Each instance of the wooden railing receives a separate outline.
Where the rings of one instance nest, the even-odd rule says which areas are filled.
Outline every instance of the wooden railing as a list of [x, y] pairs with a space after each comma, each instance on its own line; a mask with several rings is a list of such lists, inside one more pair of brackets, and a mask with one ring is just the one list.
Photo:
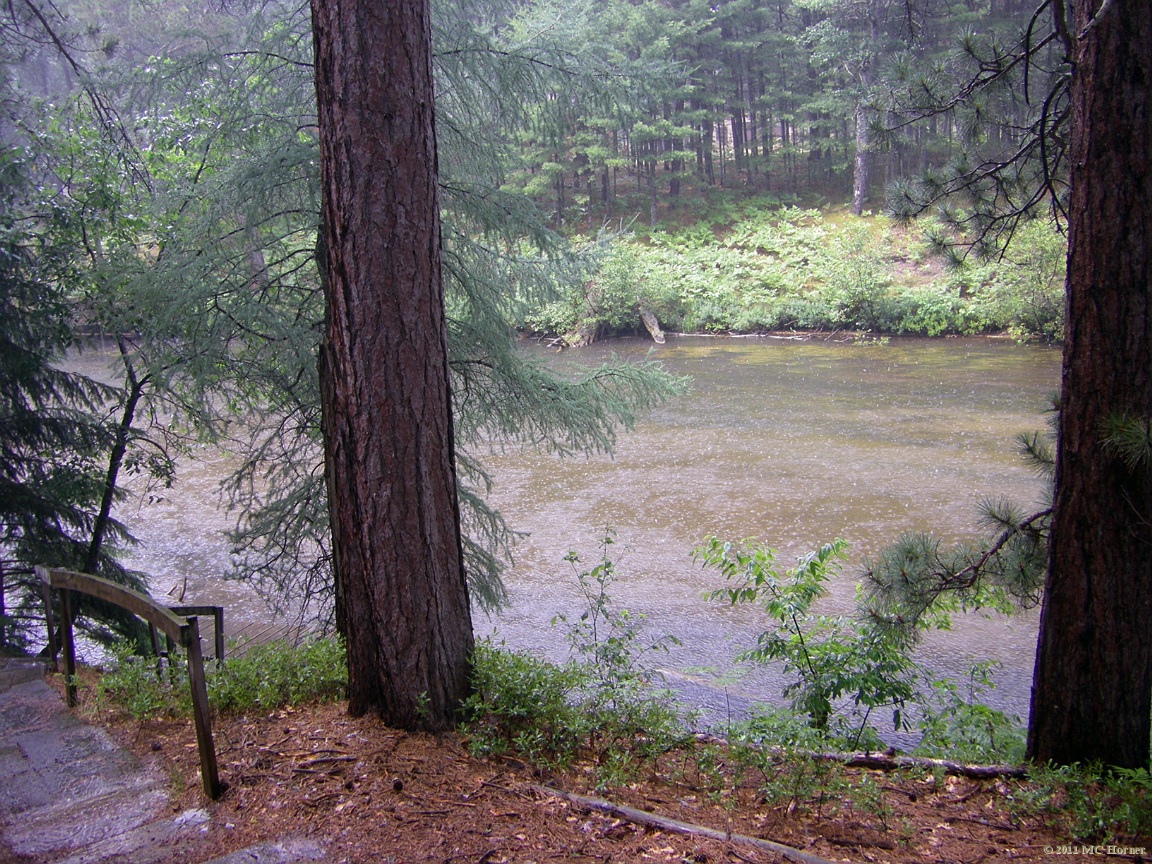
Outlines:
[[[67, 701], [70, 707], [76, 704], [75, 671], [75, 654], [72, 592], [78, 592], [118, 605], [141, 618], [187, 652], [187, 664], [204, 792], [211, 799], [217, 799], [222, 792], [211, 729], [198, 622], [195, 616], [183, 618], [144, 595], [102, 578], [72, 571], [37, 566], [36, 571], [44, 586], [49, 649], [55, 667], [58, 661], [50, 591], [59, 591], [61, 603], [61, 631], [65, 664]], [[217, 634], [222, 634], [222, 627], [217, 627]], [[218, 663], [223, 654], [218, 651]]]
[[166, 607], [176, 615], [187, 618], [193, 616], [213, 617], [215, 663], [218, 670], [223, 667], [225, 652], [225, 638], [223, 618], [223, 607], [212, 605], [198, 605], [192, 606], [181, 605]]

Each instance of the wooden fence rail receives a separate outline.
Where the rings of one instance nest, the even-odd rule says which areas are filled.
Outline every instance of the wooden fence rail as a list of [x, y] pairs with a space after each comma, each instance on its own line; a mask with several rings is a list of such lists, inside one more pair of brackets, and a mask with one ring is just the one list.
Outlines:
[[[44, 586], [49, 648], [55, 666], [57, 657], [50, 590], [60, 591], [62, 617], [61, 628], [65, 664], [67, 700], [70, 707], [76, 704], [72, 592], [83, 593], [118, 605], [133, 613], [164, 634], [169, 640], [184, 647], [187, 653], [189, 676], [204, 792], [211, 799], [217, 799], [222, 792], [212, 734], [197, 616], [183, 618], [144, 595], [102, 578], [72, 571], [36, 566], [36, 571]], [[217, 634], [221, 633], [223, 627], [217, 627]], [[223, 656], [218, 652], [217, 662]]]
[[185, 605], [166, 607], [176, 615], [184, 617], [196, 616], [213, 617], [215, 662], [217, 670], [223, 667], [225, 652], [225, 640], [223, 614], [223, 607], [212, 605], [202, 605], [190, 606]]

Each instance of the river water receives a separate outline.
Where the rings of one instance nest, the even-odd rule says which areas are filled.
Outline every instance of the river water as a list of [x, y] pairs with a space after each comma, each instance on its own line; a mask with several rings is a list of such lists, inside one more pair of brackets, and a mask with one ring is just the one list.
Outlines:
[[[850, 610], [858, 562], [909, 530], [932, 530], [948, 541], [974, 536], [979, 501], [1004, 495], [1028, 507], [1040, 500], [1043, 484], [1016, 455], [1015, 435], [1045, 428], [1044, 410], [1059, 382], [1059, 351], [989, 339], [899, 339], [864, 345], [814, 339], [672, 337], [662, 347], [643, 340], [620, 340], [556, 354], [536, 345], [527, 347], [561, 368], [598, 365], [612, 357], [659, 360], [670, 373], [692, 377], [691, 391], [640, 419], [634, 431], [620, 435], [614, 454], [566, 459], [533, 452], [495, 452], [484, 459], [495, 480], [492, 499], [514, 528], [525, 533], [506, 579], [512, 606], [495, 616], [476, 615], [477, 633], [560, 660], [568, 653], [562, 627], [551, 626], [555, 615], [580, 612], [572, 566], [563, 557], [572, 549], [590, 566], [599, 558], [598, 540], [610, 526], [617, 536], [611, 551], [620, 576], [611, 593], [619, 606], [644, 615], [647, 634], [675, 634], [682, 643], [652, 660], [717, 722], [751, 701], [781, 702], [781, 675], [757, 669], [735, 680], [731, 661], [768, 623], [757, 610], [705, 602], [703, 594], [720, 585], [717, 575], [694, 566], [690, 552], [708, 534], [736, 540], [753, 536], [775, 548], [783, 565], [836, 536], [848, 541], [850, 558], [821, 610]], [[122, 512], [142, 542], [134, 563], [152, 574], [155, 594], [184, 591], [186, 602], [223, 602], [235, 621], [266, 614], [243, 587], [216, 577], [228, 570], [227, 515], [218, 508], [217, 482], [229, 464], [226, 456], [205, 450], [202, 462], [186, 467], [165, 500]], [[1035, 612], [1008, 619], [968, 614], [948, 633], [928, 636], [920, 658], [936, 671], [961, 677], [973, 661], [992, 659], [1004, 664], [989, 702], [1020, 716], [1026, 715], [1036, 632]]]
[[[886, 344], [859, 345], [817, 340], [680, 337], [654, 349], [645, 341], [623, 341], [564, 353], [557, 362], [595, 365], [613, 356], [658, 359], [670, 373], [692, 376], [692, 391], [641, 420], [634, 432], [621, 436], [614, 455], [563, 460], [540, 454], [503, 454], [488, 459], [496, 480], [494, 501], [514, 527], [527, 532], [510, 575], [511, 608], [476, 629], [493, 631], [509, 645], [565, 656], [564, 636], [549, 624], [557, 611], [579, 611], [572, 568], [562, 560], [565, 550], [575, 549], [586, 563], [598, 560], [597, 540], [609, 525], [616, 531], [621, 579], [612, 593], [619, 605], [646, 615], [650, 634], [674, 633], [683, 643], [657, 659], [674, 681], [695, 682], [693, 700], [707, 704], [713, 719], [746, 700], [780, 702], [783, 679], [760, 671], [721, 685], [714, 676], [731, 671], [731, 657], [768, 626], [761, 612], [706, 603], [701, 596], [720, 584], [717, 575], [694, 566], [689, 553], [708, 534], [734, 540], [755, 537], [778, 551], [777, 562], [790, 567], [799, 556], [838, 536], [848, 541], [850, 558], [822, 610], [850, 611], [859, 561], [909, 530], [931, 530], [950, 542], [975, 535], [978, 502], [1003, 495], [1028, 507], [1042, 496], [1042, 483], [1016, 454], [1015, 435], [1045, 427], [1043, 412], [1059, 382], [1059, 351], [987, 339], [892, 339]], [[920, 658], [938, 672], [962, 677], [972, 662], [991, 659], [1004, 664], [988, 702], [1025, 717], [1034, 655], [1037, 615], [1031, 612], [1009, 620], [972, 615], [956, 621], [953, 632], [927, 638]]]

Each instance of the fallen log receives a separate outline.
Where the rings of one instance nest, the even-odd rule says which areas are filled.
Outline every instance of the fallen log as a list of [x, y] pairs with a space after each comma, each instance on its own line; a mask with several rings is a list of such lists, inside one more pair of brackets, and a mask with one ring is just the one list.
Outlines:
[[604, 813], [629, 822], [669, 832], [739, 844], [774, 853], [799, 864], [835, 864], [828, 859], [770, 840], [727, 832], [685, 822], [605, 800], [568, 792], [545, 786], [534, 786], [535, 790], [544, 795], [561, 799], [584, 809]]
[[641, 307], [640, 312], [641, 320], [648, 331], [652, 339], [658, 344], [664, 344], [666, 340], [663, 332], [655, 315], [647, 309]]
[[922, 768], [930, 770], [943, 770], [945, 773], [974, 779], [1011, 778], [1022, 778], [1027, 776], [1027, 768], [1020, 766], [998, 765], [974, 765], [947, 760], [923, 757], [897, 756], [880, 753], [863, 753], [847, 754], [821, 753], [812, 755], [823, 760], [839, 761], [846, 766], [888, 771], [911, 767]]

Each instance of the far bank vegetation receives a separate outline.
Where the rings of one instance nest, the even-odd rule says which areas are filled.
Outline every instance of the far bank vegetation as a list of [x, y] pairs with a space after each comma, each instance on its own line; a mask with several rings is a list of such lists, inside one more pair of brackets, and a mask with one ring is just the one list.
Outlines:
[[675, 332], [753, 334], [784, 331], [863, 332], [879, 335], [1006, 335], [1016, 339], [1055, 342], [1063, 337], [1063, 298], [1066, 239], [1054, 224], [1042, 219], [1025, 224], [1002, 257], [982, 262], [974, 256], [947, 265], [918, 227], [904, 228], [879, 215], [856, 217], [837, 209], [815, 210], [775, 204], [769, 199], [749, 199], [737, 207], [721, 208], [684, 227], [637, 228], [605, 244], [587, 240], [594, 262], [591, 276], [558, 299], [529, 306], [519, 323], [525, 330], [575, 345], [623, 334], [645, 333], [641, 315], [650, 312], [664, 330]]

